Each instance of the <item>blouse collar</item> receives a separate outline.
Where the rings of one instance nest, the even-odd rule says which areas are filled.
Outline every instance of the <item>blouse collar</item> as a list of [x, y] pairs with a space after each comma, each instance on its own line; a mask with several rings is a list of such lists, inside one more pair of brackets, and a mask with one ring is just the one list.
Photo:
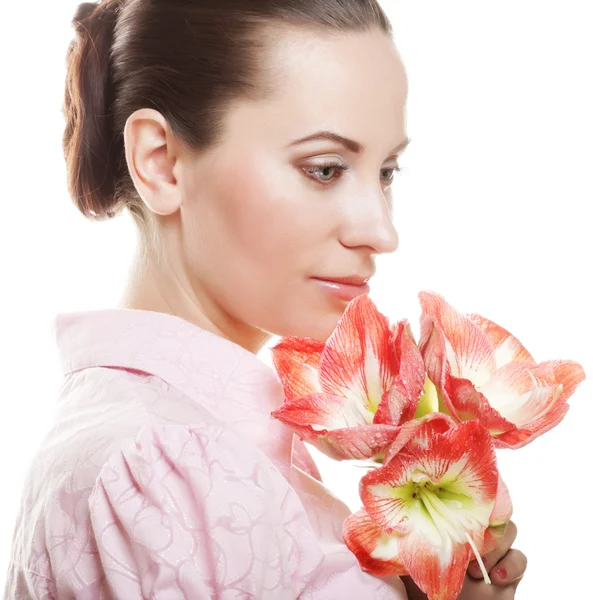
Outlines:
[[107, 309], [59, 314], [54, 319], [54, 334], [57, 342], [59, 359], [64, 374], [94, 367], [112, 367], [142, 372], [156, 376], [184, 393], [219, 419], [231, 425], [250, 441], [260, 447], [285, 474], [290, 467], [293, 432], [281, 422], [271, 417], [270, 413], [281, 406], [284, 399], [283, 389], [275, 370], [266, 364], [257, 356], [235, 343], [176, 316], [164, 313], [124, 308]]

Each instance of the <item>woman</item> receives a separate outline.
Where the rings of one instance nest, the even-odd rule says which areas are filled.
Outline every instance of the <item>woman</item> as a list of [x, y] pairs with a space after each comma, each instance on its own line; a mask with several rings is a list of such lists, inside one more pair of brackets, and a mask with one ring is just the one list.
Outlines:
[[[282, 390], [275, 373], [256, 356], [272, 334], [328, 339], [348, 303], [322, 280], [353, 278], [357, 284], [374, 274], [374, 255], [396, 251], [399, 240], [391, 219], [391, 183], [407, 140], [404, 117], [408, 83], [386, 17], [375, 0], [115, 0], [81, 4], [74, 19], [76, 34], [68, 55], [64, 144], [70, 192], [79, 211], [99, 221], [129, 209], [139, 227], [138, 253], [119, 308], [57, 316], [56, 335], [65, 376], [56, 423], [42, 444], [29, 473], [15, 535], [6, 598], [193, 598], [426, 598], [408, 577], [376, 577], [363, 571], [341, 538], [341, 524], [350, 511], [326, 489], [305, 445], [269, 413], [282, 403]], [[525, 555], [511, 548], [517, 530], [511, 522], [498, 548], [485, 558], [494, 586], [486, 585], [471, 565], [460, 598], [512, 598], [526, 567]]]

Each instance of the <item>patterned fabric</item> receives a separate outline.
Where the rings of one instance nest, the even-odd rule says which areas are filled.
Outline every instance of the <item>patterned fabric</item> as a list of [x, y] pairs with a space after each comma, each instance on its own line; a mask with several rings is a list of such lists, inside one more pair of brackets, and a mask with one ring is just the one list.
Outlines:
[[269, 414], [282, 403], [283, 391], [274, 369], [238, 345], [175, 316], [162, 313], [118, 308], [57, 315], [54, 325], [64, 378], [59, 394], [56, 422], [45, 438], [29, 470], [13, 541], [5, 599], [42, 599], [222, 599], [405, 599], [405, 588], [398, 577], [376, 577], [362, 571], [354, 555], [345, 546], [341, 533], [342, 521], [352, 512], [323, 485], [320, 474], [305, 445], [283, 424]]

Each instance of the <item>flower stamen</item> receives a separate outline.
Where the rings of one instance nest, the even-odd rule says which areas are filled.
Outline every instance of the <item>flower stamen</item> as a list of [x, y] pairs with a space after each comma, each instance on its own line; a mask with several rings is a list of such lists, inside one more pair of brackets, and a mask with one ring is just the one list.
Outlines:
[[475, 555], [484, 579], [485, 584], [491, 584], [491, 581], [487, 572], [485, 566], [479, 553], [473, 541], [469, 535], [465, 531], [465, 535]]

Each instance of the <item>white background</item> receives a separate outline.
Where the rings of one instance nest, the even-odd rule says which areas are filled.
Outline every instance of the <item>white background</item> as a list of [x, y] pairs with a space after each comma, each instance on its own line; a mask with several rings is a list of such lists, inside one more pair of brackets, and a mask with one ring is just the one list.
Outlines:
[[[593, 200], [593, 12], [591, 2], [572, 0], [557, 2], [502, 0], [496, 2], [389, 0], [383, 3], [394, 23], [396, 40], [409, 76], [408, 133], [413, 141], [401, 161], [404, 170], [394, 187], [395, 215], [401, 246], [395, 254], [378, 261], [379, 271], [370, 297], [392, 321], [407, 317], [418, 335], [418, 291], [436, 290], [459, 310], [484, 314], [516, 334], [538, 361], [564, 357], [580, 361], [591, 378], [593, 369], [591, 204]], [[51, 423], [60, 375], [51, 327], [56, 312], [114, 307], [120, 299], [136, 237], [128, 215], [109, 223], [89, 224], [76, 212], [67, 195], [61, 145], [65, 51], [72, 34], [69, 24], [77, 2], [10, 2], [3, 10], [1, 111], [3, 142], [1, 245], [2, 264], [1, 361], [3, 389], [0, 419], [1, 494], [0, 531], [0, 590], [3, 585], [24, 472], [40, 440]], [[512, 494], [519, 534], [515, 545], [528, 555], [529, 567], [517, 594], [520, 599], [589, 597], [593, 528], [591, 514], [592, 381], [585, 381], [570, 400], [571, 408], [562, 424], [520, 451], [499, 451], [500, 468]], [[312, 449], [327, 485], [355, 511], [360, 505], [356, 485], [362, 470], [333, 461]], [[261, 358], [269, 363], [268, 347]]]

